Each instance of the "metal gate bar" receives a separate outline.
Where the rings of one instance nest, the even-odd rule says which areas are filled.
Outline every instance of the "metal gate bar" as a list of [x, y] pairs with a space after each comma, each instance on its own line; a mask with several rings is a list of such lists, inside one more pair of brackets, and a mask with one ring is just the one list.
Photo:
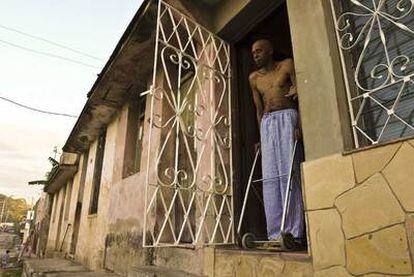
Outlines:
[[167, 3], [159, 1], [158, 5], [155, 53], [152, 85], [149, 93], [151, 98], [147, 167], [143, 243], [144, 247], [161, 247], [212, 244], [234, 244], [232, 173], [232, 164], [230, 62], [230, 48], [228, 44]]

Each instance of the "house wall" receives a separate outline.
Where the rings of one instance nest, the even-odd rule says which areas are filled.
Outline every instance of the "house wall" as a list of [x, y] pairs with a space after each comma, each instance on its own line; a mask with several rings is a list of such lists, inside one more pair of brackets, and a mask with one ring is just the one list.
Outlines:
[[[70, 219], [65, 219], [65, 211], [71, 208], [67, 201], [69, 191], [72, 187], [69, 182], [63, 186], [55, 193], [56, 201], [54, 206], [52, 215], [54, 215], [51, 219], [49, 229], [47, 248], [48, 255], [52, 255], [53, 252], [62, 250], [64, 252], [67, 247], [68, 241], [71, 235], [71, 230], [70, 226], [68, 227], [70, 223]], [[63, 205], [63, 213], [61, 213], [61, 208]], [[60, 228], [58, 227], [60, 222]], [[67, 231], [66, 236], [64, 235]], [[53, 222], [54, 216], [55, 220]]]
[[98, 204], [98, 210], [96, 214], [89, 214], [89, 206], [91, 202], [93, 178], [96, 151], [97, 147], [97, 139], [92, 143], [89, 152], [89, 161], [87, 169], [87, 173], [85, 183], [83, 202], [78, 240], [75, 258], [92, 269], [98, 269], [103, 268], [105, 244], [105, 239], [107, 232], [107, 224], [109, 209], [109, 197], [112, 179], [114, 163], [115, 143], [118, 124], [118, 120], [114, 119], [107, 127], [106, 141], [103, 162], [102, 174]]
[[69, 198], [72, 193], [73, 186], [70, 180], [68, 180], [65, 186], [65, 195], [64, 199], [62, 199], [64, 207], [62, 217], [62, 224], [59, 237], [58, 239], [59, 243], [58, 250], [62, 252], [66, 250], [68, 243], [68, 241], [71, 235], [71, 227], [69, 217], [66, 217], [66, 213], [70, 211], [71, 207], [70, 208]]
[[303, 164], [303, 175], [304, 183], [303, 188], [305, 201], [311, 253], [315, 270], [318, 276], [336, 276], [340, 273], [344, 276], [378, 273], [390, 276], [413, 274], [414, 234], [414, 181], [409, 177], [412, 173], [414, 161], [414, 140], [410, 140], [377, 147], [345, 155], [337, 154]]
[[339, 55], [335, 37], [335, 33], [329, 1], [313, 0], [306, 1], [300, 0], [288, 0], [287, 4], [291, 31], [297, 82], [297, 86], [305, 149], [306, 160], [312, 160], [342, 151], [352, 146], [352, 141], [347, 101]]
[[50, 204], [51, 198], [49, 194], [44, 191], [41, 196], [36, 205], [34, 226], [35, 230], [35, 235], [37, 239], [34, 243], [33, 247], [34, 247], [36, 251], [35, 253], [37, 257], [42, 257], [45, 255], [47, 244], [49, 228], [50, 218]]
[[[119, 272], [125, 273], [129, 266], [145, 264], [148, 259], [142, 249], [142, 238], [144, 206], [144, 185], [146, 169], [146, 163], [141, 165], [141, 171], [128, 177], [123, 179], [124, 150], [126, 137], [128, 113], [128, 105], [125, 105], [120, 114], [118, 120], [118, 127], [114, 159], [115, 159], [111, 193], [109, 197], [109, 203], [111, 212], [108, 216], [108, 233], [106, 237], [106, 243], [105, 247], [106, 251], [105, 268]], [[145, 140], [143, 143], [144, 146], [148, 144], [148, 140], [146, 135], [147, 126], [145, 126], [144, 134]], [[146, 148], [144, 147], [142, 161], [146, 161]]]
[[[61, 214], [60, 212], [62, 203], [63, 202], [65, 186], [63, 186], [55, 193], [54, 198], [54, 204], [52, 210], [52, 216], [50, 221], [48, 237], [47, 248], [46, 250], [48, 256], [49, 255], [56, 250], [56, 242], [58, 234], [59, 225], [59, 221]], [[61, 224], [61, 229], [63, 229], [62, 225]]]
[[412, 141], [389, 144], [344, 155], [343, 151], [350, 148], [352, 143], [346, 97], [329, 1], [312, 0], [308, 1], [287, 0], [292, 35], [301, 115], [306, 156], [306, 161], [303, 165], [303, 187], [308, 233], [309, 252], [312, 257], [315, 276], [359, 276], [377, 273], [388, 276], [413, 274], [413, 220], [414, 186], [409, 177], [414, 163]]
[[[66, 209], [68, 209], [68, 218], [64, 221], [63, 226], [69, 226], [65, 238], [63, 233], [61, 237], [61, 241], [63, 241], [62, 252], [66, 254], [70, 254], [70, 247], [73, 240], [73, 236], [75, 215], [76, 207], [78, 199], [77, 200], [80, 185], [81, 167], [73, 177], [73, 182], [71, 181], [68, 182], [67, 186], [71, 188], [70, 199], [66, 201], [67, 205], [64, 213], [66, 213]], [[80, 166], [83, 162], [84, 156], [82, 155], [79, 162]], [[67, 191], [67, 193], [67, 199], [69, 196]]]
[[[202, 264], [202, 250], [182, 249], [161, 249], [143, 248], [143, 238], [145, 207], [145, 188], [148, 160], [149, 130], [149, 121], [151, 101], [146, 101], [146, 110], [144, 132], [143, 150], [141, 158], [141, 171], [126, 178], [122, 178], [122, 173], [124, 157], [124, 152], [127, 126], [128, 110], [127, 104], [122, 110], [118, 119], [118, 128], [116, 144], [113, 181], [109, 198], [111, 212], [108, 216], [108, 233], [106, 237], [105, 254], [106, 252], [104, 268], [120, 273], [126, 274], [131, 267], [154, 264], [187, 271], [198, 274], [202, 273], [202, 267], [196, 266]], [[159, 139], [160, 133], [153, 129], [152, 134], [151, 149], [150, 153], [156, 153], [159, 146]], [[155, 178], [156, 172], [152, 166], [149, 170], [150, 178]], [[153, 165], [156, 155], [152, 154], [149, 160]]]

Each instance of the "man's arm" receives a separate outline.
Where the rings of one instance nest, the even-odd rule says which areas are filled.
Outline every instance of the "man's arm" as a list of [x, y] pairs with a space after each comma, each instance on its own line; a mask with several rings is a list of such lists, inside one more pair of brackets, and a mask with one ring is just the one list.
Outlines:
[[[298, 97], [296, 83], [296, 78], [295, 73], [294, 64], [292, 59], [287, 59], [286, 62], [286, 66], [289, 77], [291, 82], [291, 86], [288, 94], [286, 94], [286, 97], [292, 97], [295, 101]], [[295, 139], [302, 139], [302, 132], [300, 114], [298, 117], [298, 121], [294, 131]]]
[[296, 83], [296, 77], [295, 72], [293, 59], [286, 59], [285, 62], [285, 66], [290, 79], [291, 84], [290, 89], [288, 94], [286, 94], [286, 97], [292, 97], [295, 101], [298, 97]]
[[263, 116], [263, 105], [260, 93], [259, 92], [256, 87], [255, 82], [255, 72], [251, 73], [249, 77], [249, 81], [252, 92], [254, 103], [256, 107], [256, 115], [259, 129], [260, 131], [261, 121], [261, 120]]

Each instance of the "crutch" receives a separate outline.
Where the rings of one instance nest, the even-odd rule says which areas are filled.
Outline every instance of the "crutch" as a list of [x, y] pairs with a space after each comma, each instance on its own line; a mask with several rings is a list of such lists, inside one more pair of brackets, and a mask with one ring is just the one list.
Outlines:
[[252, 182], [253, 175], [256, 165], [257, 161], [260, 151], [259, 147], [256, 151], [255, 156], [252, 167], [250, 173], [246, 190], [245, 195], [243, 202], [242, 208], [238, 225], [237, 230], [237, 234], [241, 235], [240, 234], [241, 226], [243, 221], [244, 215], [245, 210], [247, 202], [250, 189]]
[[303, 247], [303, 240], [294, 238], [292, 234], [285, 231], [287, 218], [290, 207], [291, 198], [293, 187], [294, 182], [292, 180], [295, 174], [295, 159], [298, 152], [298, 140], [295, 140], [294, 147], [292, 155], [292, 160], [290, 166], [289, 173], [288, 182], [285, 194], [285, 199], [282, 217], [281, 228], [280, 246], [286, 250], [290, 250]]
[[[293, 188], [293, 184], [292, 180], [293, 174], [295, 157], [297, 153], [298, 140], [297, 139], [294, 143], [292, 158], [290, 165], [289, 173], [266, 179], [259, 179], [252, 182], [274, 179], [279, 178], [283, 176], [289, 175], [288, 182], [286, 190], [285, 199], [282, 217], [281, 228], [281, 236], [280, 240], [272, 241], [273, 242], [265, 241], [257, 241], [255, 235], [251, 233], [247, 233], [243, 235], [242, 242], [243, 247], [248, 248], [252, 248], [256, 245], [262, 245], [268, 243], [270, 243], [275, 246], [280, 247], [287, 250], [294, 249], [297, 244], [295, 240], [291, 234], [285, 232], [285, 228], [288, 211], [290, 207], [290, 202], [291, 192]], [[243, 220], [245, 209], [250, 188], [252, 181], [252, 177], [256, 164], [259, 152], [259, 149], [256, 153], [251, 172], [249, 178], [245, 196], [242, 208], [241, 216], [239, 222], [237, 230], [238, 234], [240, 234], [241, 225]]]
[[270, 178], [264, 178], [253, 180], [252, 180], [255, 168], [257, 163], [258, 157], [260, 153], [260, 149], [257, 149], [255, 155], [255, 156], [252, 167], [250, 173], [246, 190], [244, 198], [240, 217], [237, 229], [237, 233], [240, 234], [241, 227], [243, 220], [245, 211], [250, 190], [252, 183], [256, 183], [262, 181], [276, 179], [285, 176], [289, 175], [288, 174], [284, 174], [280, 175]]
[[294, 162], [297, 151], [298, 140], [295, 140], [294, 145], [292, 156], [292, 160], [290, 164], [289, 174], [287, 187], [286, 188], [285, 196], [285, 200], [282, 217], [281, 228], [281, 233], [284, 233], [285, 229], [287, 215], [290, 207], [290, 202], [291, 192], [293, 189], [293, 182], [292, 182], [294, 166]]

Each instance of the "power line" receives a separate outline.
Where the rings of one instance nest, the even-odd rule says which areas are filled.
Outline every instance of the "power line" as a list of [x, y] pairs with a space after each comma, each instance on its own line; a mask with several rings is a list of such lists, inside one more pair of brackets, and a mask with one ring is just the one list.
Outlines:
[[0, 100], [2, 100], [13, 104], [26, 109], [37, 112], [51, 115], [62, 116], [66, 117], [77, 118], [77, 116], [64, 113], [60, 113], [43, 110], [35, 108], [22, 104], [19, 103], [10, 99], [0, 96]]
[[99, 67], [89, 64], [76, 60], [62, 56], [46, 52], [40, 51], [23, 46], [10, 42], [3, 40], [0, 39], [0, 42], [20, 49], [23, 50], [34, 53], [42, 55], [59, 59], [67, 61], [73, 63], [97, 69], [99, 69]]
[[59, 43], [50, 40], [21, 31], [13, 28], [2, 25], [0, 25], [0, 28], [26, 36], [31, 38], [34, 39], [45, 42], [52, 45], [68, 50], [73, 52], [96, 60], [102, 61], [104, 60], [100, 58], [87, 53]]

